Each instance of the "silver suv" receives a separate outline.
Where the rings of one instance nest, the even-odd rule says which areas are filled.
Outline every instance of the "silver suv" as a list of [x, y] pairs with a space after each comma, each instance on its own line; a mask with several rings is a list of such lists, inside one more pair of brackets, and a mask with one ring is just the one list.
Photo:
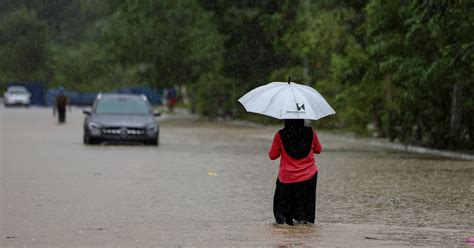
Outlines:
[[94, 102], [91, 110], [84, 110], [83, 112], [85, 115], [83, 141], [86, 144], [96, 144], [102, 141], [137, 141], [159, 146], [159, 136], [160, 132], [159, 125], [155, 117], [162, 115], [153, 111], [145, 95], [115, 94], [99, 94]]

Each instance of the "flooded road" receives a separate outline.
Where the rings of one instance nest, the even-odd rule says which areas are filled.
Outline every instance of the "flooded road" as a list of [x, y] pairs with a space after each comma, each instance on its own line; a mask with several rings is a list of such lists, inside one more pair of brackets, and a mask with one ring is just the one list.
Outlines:
[[145, 247], [168, 246], [247, 246], [301, 247], [314, 246], [379, 247], [383, 245], [394, 246], [447, 246], [462, 245], [465, 239], [474, 235], [474, 162], [444, 159], [396, 152], [367, 145], [363, 142], [349, 142], [348, 137], [324, 132], [318, 134], [324, 150], [316, 159], [320, 170], [318, 179], [316, 225], [278, 226], [273, 224], [272, 201], [279, 162], [269, 160], [267, 153], [277, 127], [251, 127], [225, 123], [216, 124], [164, 114], [161, 123], [161, 139], [159, 147], [136, 145], [109, 145], [87, 146], [82, 144], [82, 114], [78, 108], [69, 113], [67, 125], [57, 125], [49, 109], [2, 108], [0, 118], [0, 186], [0, 247]]

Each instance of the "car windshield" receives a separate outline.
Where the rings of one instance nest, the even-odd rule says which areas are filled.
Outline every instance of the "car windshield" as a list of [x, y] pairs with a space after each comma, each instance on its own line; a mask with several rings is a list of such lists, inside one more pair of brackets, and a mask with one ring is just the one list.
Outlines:
[[95, 112], [99, 114], [149, 114], [149, 109], [147, 105], [144, 101], [139, 98], [118, 97], [116, 98], [105, 98], [100, 100], [97, 105]]
[[23, 90], [13, 90], [9, 91], [10, 94], [17, 95], [22, 95], [27, 94], [27, 92]]
[[14, 86], [13, 87], [9, 87], [7, 91], [7, 93], [12, 94], [18, 95], [22, 94], [26, 94], [28, 93], [26, 89], [27, 88], [22, 87]]

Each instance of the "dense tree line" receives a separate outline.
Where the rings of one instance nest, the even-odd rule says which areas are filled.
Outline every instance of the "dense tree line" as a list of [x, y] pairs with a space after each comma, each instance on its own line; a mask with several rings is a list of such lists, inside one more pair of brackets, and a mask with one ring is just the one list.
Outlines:
[[323, 127], [348, 129], [401, 141], [441, 148], [462, 149], [473, 149], [474, 111], [473, 85], [474, 27], [473, 2], [461, 0], [443, 1], [418, 0], [402, 1], [378, 0], [268, 0], [254, 1], [212, 0], [104, 0], [0, 0], [0, 83], [14, 80], [43, 80], [52, 86], [61, 85], [83, 91], [112, 89], [129, 84], [147, 84], [159, 88], [175, 85], [186, 88], [189, 93], [192, 109], [211, 118], [219, 117], [248, 118], [236, 100], [248, 90], [271, 81], [284, 81], [290, 76], [297, 82], [311, 85], [320, 91], [337, 111], [337, 115], [318, 122]]

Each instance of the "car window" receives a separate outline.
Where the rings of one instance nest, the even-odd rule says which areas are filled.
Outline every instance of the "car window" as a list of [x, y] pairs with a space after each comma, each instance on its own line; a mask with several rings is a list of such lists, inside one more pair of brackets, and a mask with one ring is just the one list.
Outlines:
[[100, 100], [97, 104], [95, 112], [99, 114], [149, 114], [150, 112], [148, 106], [146, 102], [139, 98], [133, 98], [120, 97], [116, 98], [105, 98]]
[[22, 95], [27, 94], [27, 92], [22, 90], [13, 90], [9, 91], [10, 94], [17, 95]]
[[8, 93], [11, 94], [26, 94], [28, 92], [26, 88], [17, 86], [12, 86], [14, 87], [9, 87], [7, 90]]

